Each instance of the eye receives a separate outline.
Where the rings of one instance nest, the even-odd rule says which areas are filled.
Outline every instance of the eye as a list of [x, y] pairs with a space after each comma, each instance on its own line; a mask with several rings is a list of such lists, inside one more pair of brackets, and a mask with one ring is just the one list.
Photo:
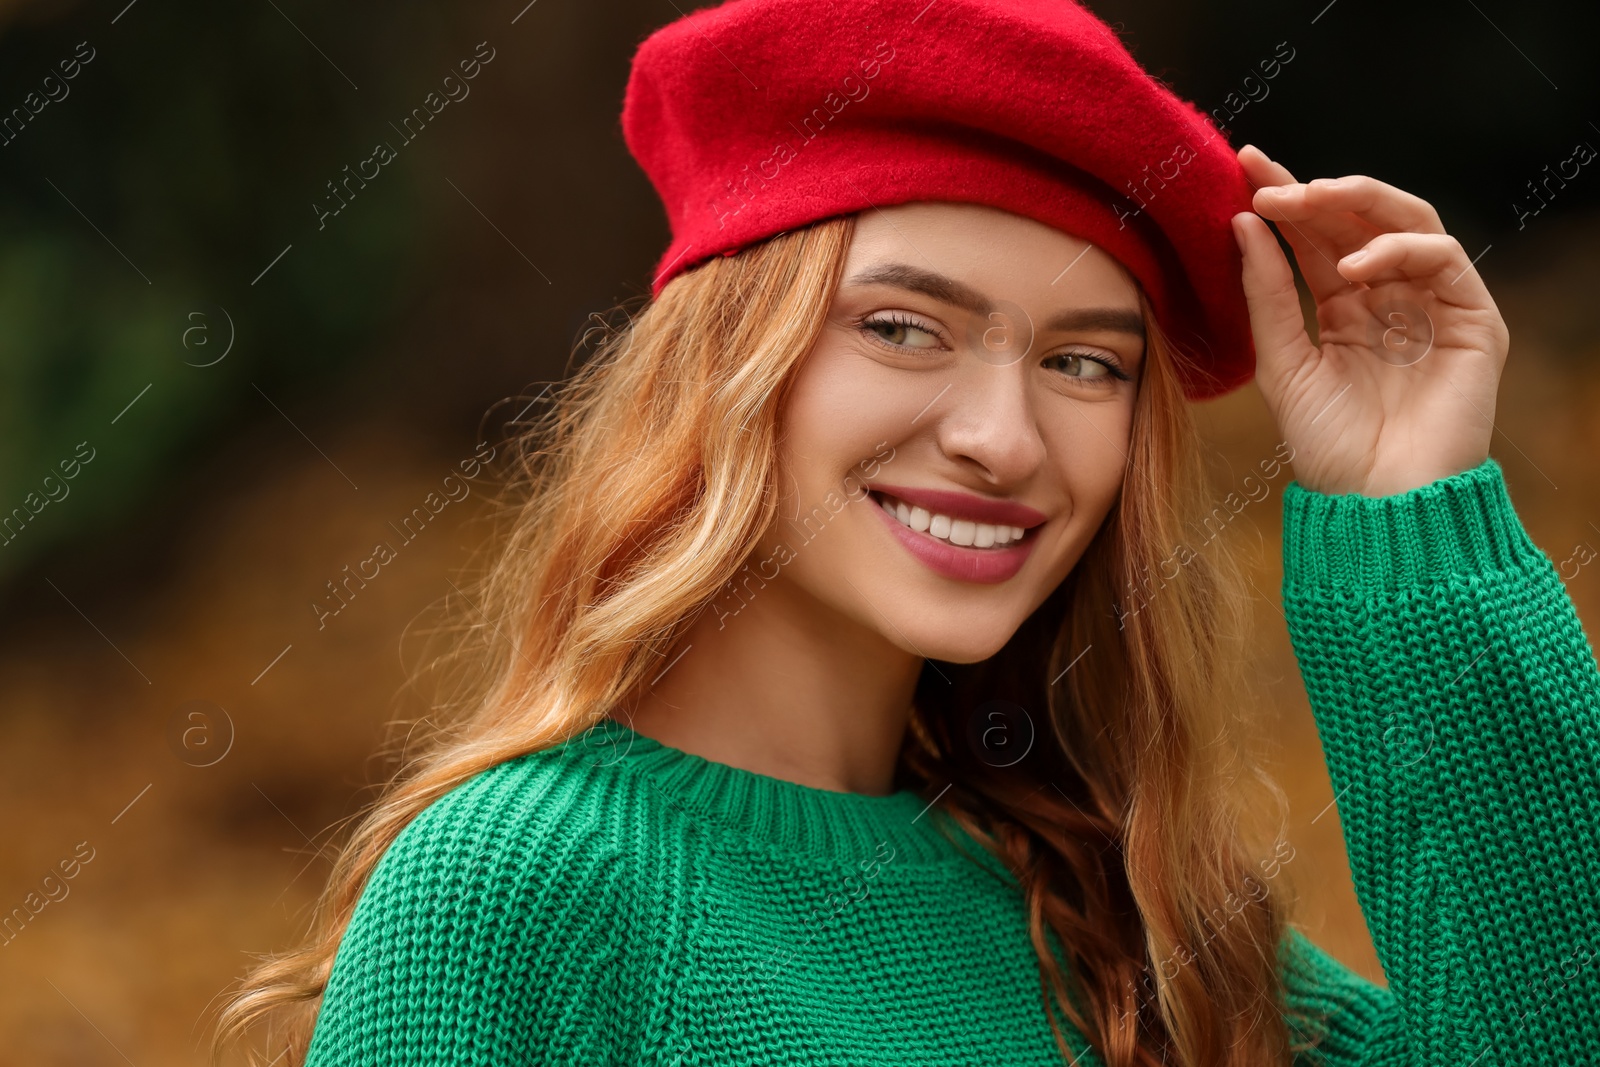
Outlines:
[[1122, 371], [1112, 359], [1083, 352], [1068, 351], [1054, 354], [1043, 359], [1044, 366], [1054, 365], [1065, 377], [1077, 380], [1110, 382], [1115, 380], [1130, 381], [1130, 376]]
[[[940, 347], [942, 342], [937, 330], [931, 326], [901, 312], [891, 312], [865, 318], [858, 324], [858, 328], [878, 342], [895, 348], [928, 349]], [[932, 344], [914, 340], [917, 334]]]

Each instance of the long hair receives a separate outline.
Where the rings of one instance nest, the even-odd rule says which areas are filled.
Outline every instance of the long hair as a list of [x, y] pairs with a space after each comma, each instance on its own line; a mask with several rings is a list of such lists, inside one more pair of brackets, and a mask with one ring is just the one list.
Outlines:
[[[1205, 477], [1178, 379], [1178, 357], [1146, 311], [1148, 341], [1121, 498], [1073, 572], [994, 657], [921, 680], [897, 776], [930, 796], [949, 785], [940, 803], [1016, 874], [1026, 894], [1046, 1010], [1063, 1051], [1062, 1017], [1085, 1033], [1110, 1067], [1288, 1064], [1289, 1050], [1275, 951], [1284, 928], [1283, 906], [1245, 837], [1241, 786], [1263, 778], [1241, 744], [1237, 696], [1242, 590], [1219, 541], [1166, 577], [1186, 525], [1205, 512]], [[779, 414], [796, 371], [823, 329], [855, 228], [849, 215], [801, 227], [683, 273], [623, 324], [603, 323], [595, 350], [509, 443], [511, 458], [484, 556], [450, 602], [443, 675], [454, 683], [426, 719], [429, 730], [398, 745], [405, 760], [356, 817], [302, 941], [289, 952], [263, 957], [221, 1008], [211, 1052], [264, 1028], [266, 1053], [250, 1050], [250, 1063], [303, 1064], [336, 949], [371, 872], [405, 826], [433, 802], [481, 771], [580, 734], [648, 685], [668, 651], [752, 554], [775, 517]], [[1002, 697], [1037, 719], [1037, 740], [1027, 758], [1005, 767], [970, 742], [970, 721], [983, 702]]]

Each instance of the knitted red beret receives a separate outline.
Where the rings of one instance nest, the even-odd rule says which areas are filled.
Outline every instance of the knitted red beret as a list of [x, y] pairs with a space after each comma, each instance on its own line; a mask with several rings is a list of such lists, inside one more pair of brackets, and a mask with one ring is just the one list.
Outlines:
[[1029, 217], [1096, 244], [1121, 262], [1143, 286], [1167, 335], [1188, 350], [1200, 367], [1183, 381], [1186, 395], [1195, 400], [1226, 393], [1252, 378], [1255, 360], [1230, 217], [1251, 207], [1251, 187], [1225, 138], [1203, 113], [1144, 72], [1109, 27], [1071, 0], [733, 0], [683, 17], [648, 36], [636, 51], [620, 118], [625, 141], [664, 202], [673, 237], [651, 285], [655, 295], [675, 276], [705, 260], [817, 220], [907, 201], [942, 200], [985, 204]]

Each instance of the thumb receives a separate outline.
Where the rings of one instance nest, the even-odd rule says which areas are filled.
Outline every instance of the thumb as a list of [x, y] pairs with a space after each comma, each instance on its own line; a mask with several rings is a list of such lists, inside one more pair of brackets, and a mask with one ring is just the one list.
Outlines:
[[1240, 212], [1232, 218], [1232, 228], [1243, 258], [1242, 282], [1247, 301], [1257, 360], [1257, 377], [1260, 384], [1270, 393], [1312, 354], [1313, 347], [1307, 333], [1292, 270], [1267, 222], [1253, 212]]

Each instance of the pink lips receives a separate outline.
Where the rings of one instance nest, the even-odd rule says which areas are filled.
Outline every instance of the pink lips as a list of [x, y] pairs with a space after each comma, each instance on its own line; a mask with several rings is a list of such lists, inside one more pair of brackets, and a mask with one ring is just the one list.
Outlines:
[[921, 506], [933, 513], [942, 513], [957, 519], [965, 519], [997, 525], [1002, 524], [1031, 528], [1045, 522], [1049, 516], [1033, 508], [1011, 501], [997, 501], [955, 491], [898, 486], [881, 483], [867, 483], [868, 489], [895, 497], [913, 506]]
[[[912, 530], [887, 513], [874, 497], [868, 503], [911, 554], [937, 573], [956, 580], [992, 584], [1006, 581], [1018, 572], [1031, 553], [1037, 538], [1030, 535], [1006, 547], [974, 548], [957, 546], [926, 533]], [[989, 523], [1021, 526], [1028, 529], [1042, 524], [1048, 517], [1036, 510], [1013, 502], [993, 501], [953, 491], [907, 488], [871, 483], [870, 488], [917, 506], [957, 518]]]

